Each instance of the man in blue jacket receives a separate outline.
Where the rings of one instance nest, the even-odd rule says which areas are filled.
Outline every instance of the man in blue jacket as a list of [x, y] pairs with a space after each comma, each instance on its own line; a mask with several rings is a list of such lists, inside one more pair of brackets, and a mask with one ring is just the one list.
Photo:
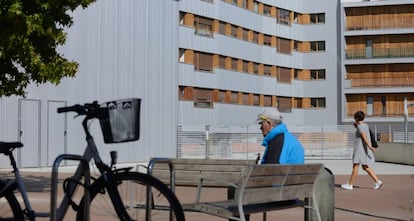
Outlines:
[[258, 115], [257, 123], [261, 124], [260, 128], [263, 134], [264, 138], [262, 144], [265, 148], [265, 150], [260, 164], [304, 164], [304, 149], [301, 143], [288, 131], [286, 126], [281, 119], [283, 119], [279, 111], [275, 108], [267, 108], [263, 113]]

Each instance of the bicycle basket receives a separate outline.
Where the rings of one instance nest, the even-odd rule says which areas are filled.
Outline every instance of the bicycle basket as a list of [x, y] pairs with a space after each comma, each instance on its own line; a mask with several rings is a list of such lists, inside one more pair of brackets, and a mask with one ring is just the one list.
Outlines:
[[135, 98], [125, 99], [106, 102], [100, 106], [105, 107], [109, 110], [106, 118], [100, 119], [100, 123], [105, 143], [118, 143], [123, 142], [134, 141], [139, 139], [140, 121], [140, 105], [141, 99]]

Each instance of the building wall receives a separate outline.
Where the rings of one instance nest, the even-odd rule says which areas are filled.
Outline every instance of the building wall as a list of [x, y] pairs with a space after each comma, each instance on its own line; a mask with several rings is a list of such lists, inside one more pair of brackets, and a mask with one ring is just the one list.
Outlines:
[[[158, 0], [138, 1], [132, 0], [118, 1], [102, 0], [95, 3], [86, 9], [78, 9], [73, 13], [74, 19], [74, 25], [69, 29], [66, 44], [58, 50], [68, 58], [79, 62], [79, 69], [76, 78], [63, 80], [58, 86], [48, 85], [31, 85], [26, 96], [25, 100], [39, 100], [41, 108], [41, 116], [39, 129], [23, 131], [23, 135], [34, 134], [32, 139], [22, 138], [19, 134], [19, 102], [19, 98], [9, 98], [1, 100], [1, 120], [0, 125], [11, 125], [8, 130], [4, 129], [0, 131], [2, 140], [24, 140], [25, 146], [22, 151], [27, 155], [31, 153], [41, 153], [39, 157], [33, 157], [22, 163], [23, 167], [44, 166], [50, 165], [47, 159], [47, 150], [65, 146], [62, 150], [71, 153], [82, 153], [85, 145], [80, 118], [73, 119], [74, 114], [67, 114], [67, 118], [62, 119], [61, 130], [55, 130], [53, 126], [48, 124], [47, 119], [57, 118], [56, 108], [48, 110], [47, 106], [50, 101], [62, 101], [69, 105], [97, 100], [101, 102], [116, 99], [136, 97], [142, 99], [141, 118], [141, 137], [139, 141], [129, 143], [104, 145], [98, 122], [96, 120], [91, 127], [100, 151], [104, 160], [109, 163], [109, 151], [117, 149], [119, 162], [127, 162], [148, 161], [149, 157], [162, 156], [174, 157], [176, 151], [177, 99], [178, 65], [177, 61], [178, 23], [178, 2], [171, 0]], [[66, 136], [53, 143], [51, 138], [60, 136], [65, 131]], [[39, 145], [35, 146], [31, 144], [39, 136]], [[1, 159], [1, 164], [8, 162]], [[29, 117], [26, 121], [34, 121]], [[58, 147], [52, 145], [58, 143]]]

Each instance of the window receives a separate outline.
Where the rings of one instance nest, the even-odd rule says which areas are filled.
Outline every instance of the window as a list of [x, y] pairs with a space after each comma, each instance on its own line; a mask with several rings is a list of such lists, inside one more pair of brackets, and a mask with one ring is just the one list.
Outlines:
[[248, 63], [250, 62], [243, 60], [243, 68], [242, 66], [243, 72], [248, 73]]
[[249, 105], [249, 94], [245, 93], [242, 93], [242, 104], [245, 105]]
[[211, 100], [203, 99], [196, 99], [198, 100], [194, 101], [194, 107], [197, 108], [213, 108], [213, 102], [209, 101]]
[[242, 4], [241, 7], [246, 8], [247, 8], [247, 0], [242, 0]]
[[258, 74], [259, 72], [259, 64], [258, 63], [254, 63], [253, 66], [253, 73]]
[[326, 103], [325, 98], [312, 98], [310, 99], [311, 107], [312, 108], [324, 108], [326, 107]]
[[186, 13], [185, 12], [181, 12], [180, 10], [179, 17], [179, 23], [180, 25], [184, 25], [184, 20]]
[[322, 70], [311, 70], [310, 73], [310, 78], [316, 80], [324, 80], [325, 78], [325, 69], [320, 69]]
[[222, 56], [220, 56], [219, 59], [219, 68], [224, 69], [226, 69], [226, 65], [225, 67], [226, 61], [226, 57]]
[[298, 69], [294, 69], [294, 79], [298, 79], [299, 77], [299, 70]]
[[277, 78], [278, 82], [283, 83], [291, 83], [291, 69], [289, 68], [278, 67], [278, 73]]
[[387, 113], [386, 108], [386, 96], [382, 96], [381, 98], [382, 110], [382, 115], [385, 116], [386, 116]]
[[373, 116], [374, 112], [373, 111], [373, 101], [374, 101], [373, 97], [369, 96], [368, 98], [367, 96], [367, 105], [366, 109], [367, 107], [366, 114], [368, 116]]
[[280, 24], [290, 25], [291, 21], [290, 23], [290, 12], [288, 10], [282, 9], [278, 9], [278, 13], [277, 22]]
[[325, 51], [325, 42], [323, 41], [318, 41], [316, 42], [310, 42], [311, 46], [311, 51]]
[[292, 41], [288, 39], [278, 38], [277, 41], [277, 51], [280, 53], [287, 54], [291, 54], [291, 50], [290, 41]]
[[257, 32], [253, 32], [253, 41], [254, 43], [258, 43], [259, 35], [259, 33]]
[[222, 103], [226, 103], [226, 91], [222, 90], [219, 90], [218, 93], [218, 98], [217, 102]]
[[211, 37], [213, 36], [213, 27], [212, 29], [213, 20], [208, 18], [197, 16], [196, 15], [194, 22], [195, 34]]
[[249, 30], [245, 29], [243, 29], [243, 40], [248, 41], [249, 40], [248, 37]]
[[269, 35], [264, 35], [264, 40], [263, 44], [269, 46], [271, 46], [271, 36]]
[[319, 13], [317, 14], [310, 14], [310, 22], [313, 23], [325, 23], [325, 14], [323, 13]]
[[271, 72], [272, 66], [268, 65], [264, 65], [264, 75], [269, 76], [271, 76]]
[[272, 105], [272, 96], [270, 95], [264, 95], [264, 106], [269, 107], [273, 106]]
[[238, 36], [237, 33], [238, 27], [233, 25], [231, 25], [231, 34], [233, 37], [237, 37]]
[[286, 112], [291, 112], [292, 104], [292, 99], [288, 97], [277, 97], [276, 100], [277, 106], [280, 112], [283, 112], [288, 113]]
[[179, 51], [179, 62], [185, 62], [185, 49], [180, 48]]
[[223, 35], [226, 35], [226, 23], [224, 22], [220, 22], [219, 25], [219, 33]]
[[294, 49], [294, 51], [298, 51], [299, 46], [299, 42], [295, 40], [294, 43], [293, 51]]
[[232, 58], [231, 61], [231, 69], [235, 71], [239, 70], [237, 68], [238, 59]]
[[267, 16], [271, 16], [271, 6], [267, 5], [264, 5], [263, 10], [263, 14]]
[[260, 105], [260, 95], [258, 94], [253, 94], [253, 105], [258, 106]]
[[232, 91], [231, 94], [230, 102], [234, 104], [238, 104], [238, 92]]
[[198, 88], [194, 88], [194, 107], [201, 108], [212, 108], [213, 106], [213, 101], [212, 103], [213, 95], [213, 91], [212, 89]]
[[211, 54], [199, 52], [195, 52], [194, 55], [194, 66], [195, 70], [209, 71], [213, 71], [213, 55]]
[[259, 4], [257, 1], [254, 1], [253, 6], [253, 11], [257, 13], [258, 12]]

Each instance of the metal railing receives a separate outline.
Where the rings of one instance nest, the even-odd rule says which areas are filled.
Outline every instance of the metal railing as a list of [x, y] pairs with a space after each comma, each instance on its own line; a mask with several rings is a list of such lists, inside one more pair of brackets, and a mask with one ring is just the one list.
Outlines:
[[[211, 126], [213, 125], [201, 126], [187, 125], [178, 127], [177, 154], [177, 158], [194, 158], [237, 159], [255, 159], [258, 153], [263, 153], [264, 149], [261, 145], [263, 137], [258, 126]], [[329, 126], [307, 127], [301, 127], [289, 128], [290, 131], [298, 138], [305, 148], [305, 159], [351, 159], [355, 135], [355, 128], [351, 125], [327, 125]], [[376, 135], [376, 139], [381, 142], [405, 142], [414, 143], [414, 131], [404, 132], [404, 128], [378, 125], [369, 125]]]

